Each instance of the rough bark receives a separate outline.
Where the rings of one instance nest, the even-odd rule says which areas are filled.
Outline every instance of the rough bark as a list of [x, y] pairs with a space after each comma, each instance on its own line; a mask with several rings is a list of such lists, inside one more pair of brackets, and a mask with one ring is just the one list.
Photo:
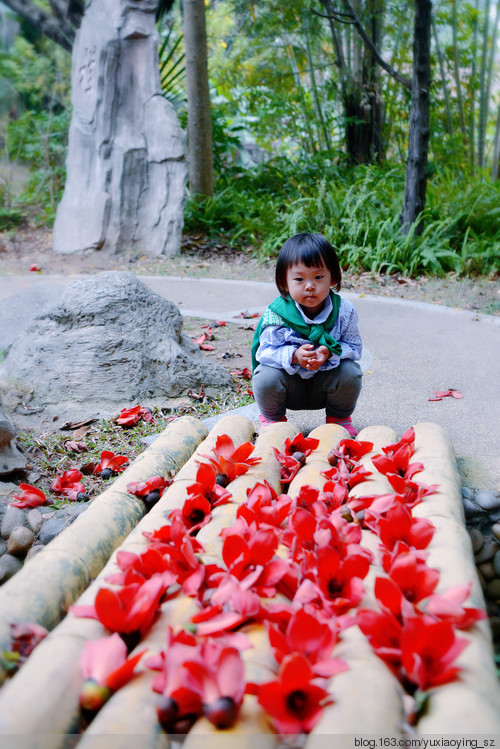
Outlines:
[[192, 195], [212, 196], [214, 191], [213, 178], [212, 133], [208, 74], [205, 9], [204, 0], [183, 0], [183, 27], [186, 55], [186, 78], [188, 113], [188, 149], [189, 171], [189, 188]]
[[[403, 232], [407, 233], [418, 218], [425, 206], [428, 156], [430, 100], [429, 92], [431, 77], [430, 48], [432, 0], [415, 0], [415, 12], [413, 46], [413, 70], [408, 153], [402, 221]], [[419, 220], [415, 233], [421, 233], [424, 224]]]

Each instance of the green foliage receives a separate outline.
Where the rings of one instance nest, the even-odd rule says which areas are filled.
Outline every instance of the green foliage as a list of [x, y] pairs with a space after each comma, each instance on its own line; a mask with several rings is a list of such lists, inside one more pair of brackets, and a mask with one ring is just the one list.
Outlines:
[[427, 207], [424, 216], [424, 230], [421, 236], [416, 236], [413, 229], [406, 235], [401, 232], [400, 221], [405, 176], [402, 167], [348, 166], [313, 159], [299, 163], [284, 159], [276, 159], [253, 170], [227, 175], [219, 179], [215, 197], [201, 201], [188, 201], [185, 218], [187, 230], [202, 230], [208, 233], [226, 232], [237, 247], [238, 243], [252, 244], [260, 257], [275, 257], [282, 243], [290, 236], [301, 231], [317, 231], [323, 233], [337, 249], [343, 267], [380, 273], [400, 272], [410, 277], [420, 274], [443, 275], [449, 271], [467, 275], [500, 273], [500, 185], [477, 178], [461, 177], [455, 173], [436, 171], [429, 183]]

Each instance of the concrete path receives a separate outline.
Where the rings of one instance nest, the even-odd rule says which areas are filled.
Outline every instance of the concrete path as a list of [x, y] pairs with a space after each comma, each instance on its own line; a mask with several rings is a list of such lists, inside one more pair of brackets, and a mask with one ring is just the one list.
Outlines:
[[[370, 425], [385, 424], [400, 433], [413, 424], [424, 421], [436, 422], [447, 429], [452, 437], [464, 486], [500, 490], [500, 457], [498, 447], [500, 424], [500, 318], [423, 303], [345, 292], [344, 296], [353, 302], [359, 314], [361, 335], [368, 354], [364, 356], [364, 386], [352, 421], [358, 429]], [[177, 304], [183, 315], [240, 322], [239, 313], [261, 312], [276, 295], [275, 284], [245, 281], [140, 276], [153, 290]], [[30, 319], [47, 303], [54, 303], [62, 287], [79, 276], [30, 276], [0, 277], [0, 349], [6, 349]], [[290, 412], [289, 416], [304, 432], [322, 422], [322, 412]], [[430, 402], [431, 390], [460, 389], [464, 397], [460, 400], [448, 397], [438, 402]], [[244, 411], [255, 421], [259, 415], [252, 405]]]

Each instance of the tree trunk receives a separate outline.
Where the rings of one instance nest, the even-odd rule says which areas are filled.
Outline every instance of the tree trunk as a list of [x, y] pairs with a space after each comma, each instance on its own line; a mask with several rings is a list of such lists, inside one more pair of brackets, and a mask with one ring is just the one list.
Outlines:
[[[402, 221], [402, 231], [406, 234], [422, 212], [425, 206], [429, 137], [430, 89], [430, 47], [432, 4], [431, 0], [415, 0], [415, 12], [413, 46], [413, 70], [408, 153]], [[415, 232], [420, 234], [424, 225], [420, 219]]]
[[186, 57], [186, 76], [188, 119], [189, 188], [191, 195], [213, 196], [214, 190], [212, 144], [212, 131], [208, 77], [205, 7], [204, 0], [183, 0], [183, 27]]

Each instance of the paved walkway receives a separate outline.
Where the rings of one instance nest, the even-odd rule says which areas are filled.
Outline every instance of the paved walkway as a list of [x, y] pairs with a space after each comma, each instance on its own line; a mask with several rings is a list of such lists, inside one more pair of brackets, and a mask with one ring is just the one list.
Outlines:
[[[359, 313], [361, 334], [367, 353], [363, 361], [365, 373], [363, 389], [352, 421], [358, 428], [379, 424], [391, 426], [399, 434], [414, 423], [431, 420], [445, 427], [452, 437], [464, 484], [475, 488], [500, 489], [500, 459], [498, 447], [500, 424], [500, 318], [423, 303], [345, 292], [344, 296], [352, 301]], [[177, 304], [184, 315], [239, 322], [236, 316], [243, 312], [261, 312], [276, 295], [275, 284], [244, 281], [142, 276], [142, 280], [155, 291]], [[0, 277], [0, 349], [5, 349], [45, 303], [55, 301], [59, 289], [78, 276], [30, 276]], [[321, 412], [290, 412], [290, 416], [303, 431], [322, 422]], [[463, 399], [446, 398], [438, 402], [428, 402], [432, 390], [444, 390], [454, 387], [463, 393]], [[255, 407], [247, 407], [246, 412], [253, 420], [257, 414]]]

